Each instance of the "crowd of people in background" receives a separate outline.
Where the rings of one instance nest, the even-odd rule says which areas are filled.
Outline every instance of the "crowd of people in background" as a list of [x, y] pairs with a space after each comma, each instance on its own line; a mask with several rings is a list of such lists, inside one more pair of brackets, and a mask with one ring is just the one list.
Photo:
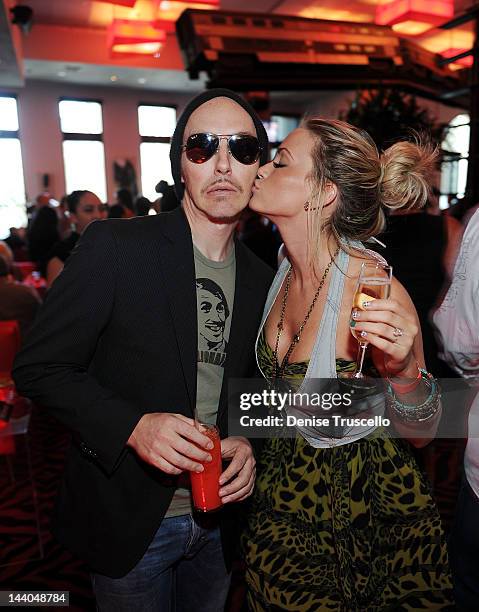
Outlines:
[[19, 323], [22, 336], [27, 332], [35, 317], [46, 291], [61, 272], [66, 261], [86, 227], [94, 220], [109, 218], [128, 218], [158, 213], [165, 210], [172, 210], [179, 204], [172, 188], [166, 181], [160, 181], [157, 187], [158, 199], [154, 202], [143, 196], [133, 197], [126, 187], [117, 191], [115, 202], [110, 205], [102, 203], [96, 194], [88, 190], [76, 190], [64, 196], [58, 201], [49, 192], [41, 192], [32, 203], [26, 205], [28, 224], [25, 228], [10, 228], [10, 235], [0, 242], [0, 321], [16, 319]]
[[114, 203], [110, 204], [103, 204], [95, 193], [87, 190], [76, 190], [64, 196], [58, 201], [49, 192], [42, 192], [27, 207], [28, 224], [26, 228], [10, 228], [10, 235], [1, 242], [8, 246], [14, 261], [32, 261], [49, 287], [61, 270], [65, 261], [73, 249], [79, 237], [88, 224], [95, 219], [114, 218], [128, 218], [147, 215], [174, 209], [179, 204], [170, 185], [162, 180], [157, 186], [158, 199], [153, 202], [143, 196], [133, 197], [130, 191], [125, 188], [118, 189]]

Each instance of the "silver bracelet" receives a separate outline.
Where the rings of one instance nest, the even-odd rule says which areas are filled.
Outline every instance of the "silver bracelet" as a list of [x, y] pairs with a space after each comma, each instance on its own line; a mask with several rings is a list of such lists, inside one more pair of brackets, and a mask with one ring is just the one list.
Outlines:
[[397, 398], [391, 385], [388, 385], [388, 391], [386, 395], [386, 402], [388, 407], [399, 417], [403, 420], [409, 422], [423, 422], [433, 417], [437, 412], [441, 405], [441, 395], [440, 388], [436, 380], [431, 374], [424, 370], [420, 369], [422, 380], [431, 387], [429, 394], [425, 401], [420, 404], [405, 404]]

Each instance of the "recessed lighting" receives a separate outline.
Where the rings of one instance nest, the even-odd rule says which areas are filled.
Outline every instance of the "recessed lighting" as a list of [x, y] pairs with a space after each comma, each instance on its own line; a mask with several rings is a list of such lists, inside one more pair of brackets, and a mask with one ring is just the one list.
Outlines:
[[110, 81], [114, 82], [118, 81], [118, 76], [114, 75], [111, 75], [110, 77]]
[[146, 78], [140, 77], [142, 78], [138, 78], [138, 83], [143, 84], [145, 84], [147, 80]]

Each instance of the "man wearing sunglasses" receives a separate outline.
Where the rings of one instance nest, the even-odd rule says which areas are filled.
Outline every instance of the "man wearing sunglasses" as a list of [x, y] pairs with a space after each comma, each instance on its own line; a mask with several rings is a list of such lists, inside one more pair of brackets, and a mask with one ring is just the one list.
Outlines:
[[[244, 438], [227, 436], [227, 379], [252, 376], [255, 370], [254, 341], [273, 272], [234, 237], [239, 214], [247, 206], [259, 165], [267, 161], [268, 145], [264, 126], [248, 103], [230, 90], [211, 90], [197, 96], [186, 107], [173, 134], [170, 157], [175, 188], [183, 206], [169, 213], [127, 220], [108, 220], [89, 224], [57, 280], [15, 365], [14, 376], [19, 392], [44, 406], [74, 432], [53, 529], [57, 537], [93, 569], [92, 580], [99, 610], [118, 612], [136, 610], [221, 612], [228, 592], [231, 559], [236, 541], [236, 504], [251, 495], [256, 474], [252, 445]], [[210, 440], [196, 428], [194, 418], [219, 426], [224, 469], [220, 481], [221, 511], [198, 517], [192, 510], [188, 472], [201, 470], [210, 457]], [[206, 335], [212, 343], [205, 351], [203, 345]]]

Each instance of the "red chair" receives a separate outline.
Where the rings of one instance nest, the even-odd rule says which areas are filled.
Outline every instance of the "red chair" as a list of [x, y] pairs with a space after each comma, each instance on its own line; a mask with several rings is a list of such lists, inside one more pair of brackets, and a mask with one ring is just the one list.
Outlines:
[[[2, 434], [2, 429], [6, 429], [9, 424], [0, 419], [0, 455], [4, 455], [6, 456], [14, 454], [16, 449], [15, 444], [14, 436], [10, 434]], [[9, 470], [10, 476], [11, 481], [15, 480], [14, 479], [12, 466], [7, 457], [7, 466]]]
[[20, 347], [20, 330], [18, 322], [14, 320], [9, 320], [7, 321], [0, 321], [0, 378], [2, 378], [6, 375], [11, 378], [11, 370], [12, 372], [14, 358]]
[[[0, 321], [0, 402], [13, 405], [16, 395], [13, 381], [11, 375], [14, 358], [20, 347], [20, 329], [17, 321], [13, 320], [7, 321]], [[0, 432], [0, 455], [9, 455], [15, 453], [15, 446], [13, 436], [7, 435], [1, 436]], [[0, 423], [0, 429], [6, 428], [7, 422], [2, 420]]]
[[16, 269], [20, 271], [22, 278], [23, 279], [27, 278], [31, 273], [38, 270], [36, 263], [29, 261], [15, 261], [13, 265]]
[[[32, 499], [35, 516], [36, 530], [38, 537], [40, 559], [43, 558], [43, 546], [41, 537], [40, 526], [39, 510], [31, 462], [28, 434], [28, 429], [30, 420], [31, 406], [29, 400], [18, 395], [11, 375], [15, 356], [20, 347], [20, 329], [17, 321], [12, 320], [8, 321], [0, 321], [0, 405], [3, 409], [0, 414], [0, 458], [4, 458], [11, 485], [16, 482], [15, 470], [17, 465], [21, 465], [26, 458], [26, 463], [28, 471], [28, 479], [32, 493]], [[25, 459], [19, 458], [25, 452]]]

